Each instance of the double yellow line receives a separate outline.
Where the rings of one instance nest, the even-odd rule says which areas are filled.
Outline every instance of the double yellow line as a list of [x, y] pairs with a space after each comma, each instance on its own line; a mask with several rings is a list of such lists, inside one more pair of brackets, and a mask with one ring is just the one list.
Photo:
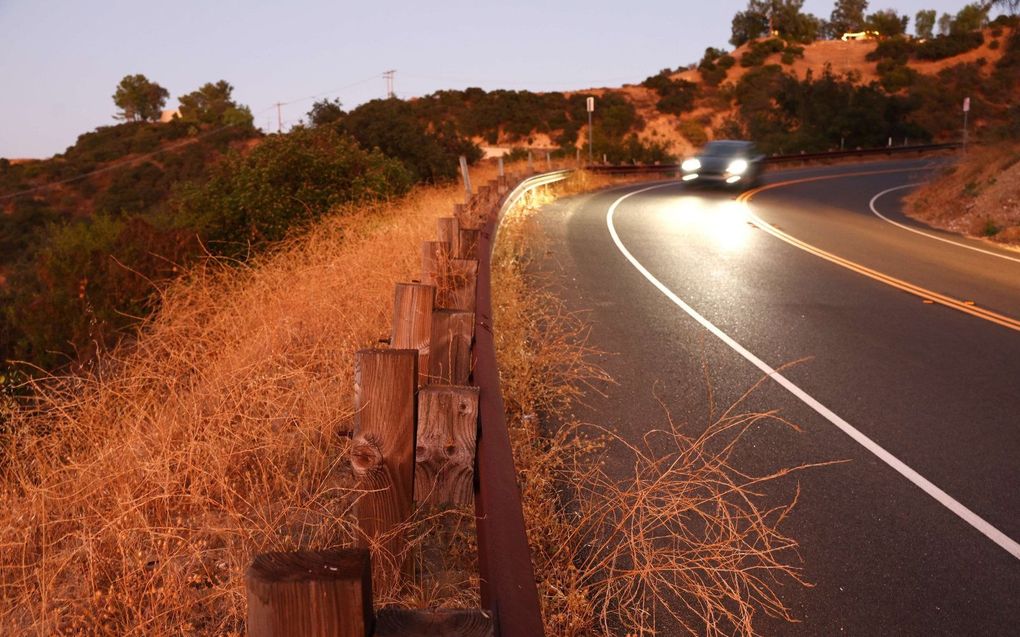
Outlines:
[[[927, 302], [941, 305], [991, 322], [1016, 331], [1020, 331], [1020, 320], [979, 307], [970, 302], [959, 300], [885, 274], [818, 248], [792, 236], [782, 231], [752, 213], [755, 224], [776, 237], [792, 245], [824, 259], [860, 274], [918, 297]], [[757, 194], [772, 189], [810, 182], [850, 177], [856, 177], [914, 171], [914, 169], [891, 169], [888, 170], [869, 171], [810, 177], [772, 183], [747, 191], [737, 197], [737, 201], [747, 203]]]

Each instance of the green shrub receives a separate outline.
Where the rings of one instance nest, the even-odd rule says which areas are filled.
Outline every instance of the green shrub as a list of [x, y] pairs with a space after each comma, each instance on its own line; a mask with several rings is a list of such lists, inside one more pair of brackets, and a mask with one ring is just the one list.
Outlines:
[[213, 242], [214, 251], [235, 256], [245, 254], [250, 247], [281, 239], [293, 228], [313, 220], [338, 205], [361, 200], [393, 196], [407, 192], [413, 183], [413, 175], [397, 160], [386, 157], [380, 150], [364, 151], [355, 140], [330, 127], [311, 129], [299, 128], [286, 135], [269, 136], [247, 155], [233, 153], [215, 168], [208, 182], [181, 188], [175, 208], [179, 210], [178, 225], [196, 229], [203, 238]]
[[782, 64], [787, 65], [791, 65], [794, 63], [795, 59], [794, 55], [789, 52], [784, 52], [781, 56], [781, 60]]
[[994, 40], [989, 43], [988, 48], [991, 50], [996, 50], [1000, 48], [1000, 44], [998, 40]]
[[686, 119], [680, 121], [679, 130], [680, 134], [692, 144], [698, 147], [703, 146], [708, 140], [708, 136], [704, 126], [693, 120]]
[[891, 60], [899, 64], [905, 64], [914, 52], [917, 46], [914, 41], [908, 39], [903, 37], [895, 37], [879, 41], [875, 49], [866, 55], [866, 59], [869, 61]]
[[786, 48], [786, 44], [781, 38], [773, 38], [771, 39], [754, 42], [749, 50], [742, 54], [740, 61], [741, 66], [748, 68], [762, 65], [765, 60], [772, 54], [781, 52]]
[[984, 40], [981, 31], [954, 33], [947, 35], [942, 35], [917, 45], [915, 54], [918, 59], [922, 60], [935, 61], [959, 55], [979, 47], [983, 44]]

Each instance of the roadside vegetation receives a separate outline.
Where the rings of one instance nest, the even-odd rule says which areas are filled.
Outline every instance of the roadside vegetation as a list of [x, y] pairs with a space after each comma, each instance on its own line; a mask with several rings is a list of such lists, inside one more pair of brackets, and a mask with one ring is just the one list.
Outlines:
[[945, 167], [929, 182], [907, 196], [905, 213], [930, 225], [965, 235], [984, 238], [1000, 243], [1020, 248], [1020, 143], [970, 148], [967, 155], [954, 164]]
[[[243, 572], [257, 552], [351, 545], [356, 533], [350, 506], [357, 493], [346, 457], [353, 414], [353, 352], [371, 346], [390, 330], [394, 281], [414, 279], [420, 266], [417, 245], [434, 234], [436, 216], [463, 196], [458, 185], [416, 187], [409, 195], [389, 202], [341, 203], [305, 232], [276, 243], [244, 262], [208, 256], [195, 262], [175, 280], [158, 287], [158, 308], [135, 329], [129, 343], [98, 354], [95, 364], [70, 376], [45, 376], [29, 382], [30, 397], [1, 405], [10, 428], [0, 436], [0, 633], [15, 635], [241, 635], [245, 613]], [[377, 600], [408, 605], [477, 602], [477, 580], [437, 582], [425, 578], [406, 591], [378, 590]], [[417, 547], [433, 521], [425, 518], [406, 531]]]
[[[729, 461], [744, 433], [754, 428], [792, 426], [772, 414], [743, 413], [737, 403], [711, 424], [675, 422], [664, 416], [662, 423], [649, 423], [650, 432], [644, 443], [628, 442], [598, 424], [575, 422], [571, 408], [588, 393], [601, 391], [613, 381], [593, 363], [597, 354], [586, 343], [587, 327], [582, 316], [570, 314], [530, 271], [531, 256], [543, 252], [543, 241], [532, 217], [540, 205], [562, 194], [587, 190], [607, 182], [582, 174], [574, 182], [535, 195], [506, 217], [494, 261], [494, 322], [503, 387], [546, 628], [549, 635], [578, 636], [609, 634], [646, 635], [669, 628], [690, 635], [753, 635], [761, 615], [796, 620], [781, 598], [782, 587], [806, 584], [801, 575], [795, 540], [782, 532], [783, 521], [795, 502], [770, 503], [768, 483], [805, 468], [780, 469], [769, 475], [747, 475]], [[630, 475], [609, 475], [602, 460], [611, 452], [618, 466], [632, 466]]]

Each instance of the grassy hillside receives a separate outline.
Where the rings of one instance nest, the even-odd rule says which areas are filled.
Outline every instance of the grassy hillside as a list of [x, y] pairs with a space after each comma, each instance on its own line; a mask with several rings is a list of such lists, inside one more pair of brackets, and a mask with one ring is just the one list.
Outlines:
[[1011, 125], [1020, 96], [1020, 38], [1017, 34], [1017, 19], [1004, 17], [982, 31], [937, 37], [924, 42], [903, 37], [865, 41], [818, 41], [806, 44], [776, 38], [752, 41], [728, 52], [709, 48], [699, 63], [662, 71], [639, 84], [566, 93], [534, 93], [526, 91], [443, 91], [412, 101], [417, 114], [426, 121], [451, 125], [485, 145], [551, 149], [568, 156], [587, 145], [585, 97], [596, 95], [594, 154], [612, 162], [660, 160], [686, 154], [713, 136], [754, 138], [767, 152], [794, 152], [883, 145], [893, 136], [895, 143], [958, 140], [962, 98], [972, 97], [972, 134], [989, 139], [1020, 135]]

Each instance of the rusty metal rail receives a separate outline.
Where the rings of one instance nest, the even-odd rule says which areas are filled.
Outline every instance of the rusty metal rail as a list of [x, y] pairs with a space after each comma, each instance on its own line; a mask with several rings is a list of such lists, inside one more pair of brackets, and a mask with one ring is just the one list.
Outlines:
[[529, 190], [564, 180], [570, 172], [565, 170], [535, 176], [524, 180], [502, 199], [498, 213], [483, 229], [479, 242], [479, 265], [476, 294], [477, 321], [472, 382], [480, 388], [479, 402], [480, 432], [477, 445], [477, 480], [476, 510], [482, 606], [494, 615], [498, 637], [536, 637], [544, 634], [539, 601], [524, 520], [521, 500], [500, 387], [493, 331], [491, 291], [491, 257], [500, 222], [507, 211]]
[[[888, 157], [915, 154], [919, 155], [934, 152], [960, 149], [961, 143], [949, 143], [902, 146], [806, 153], [766, 156], [763, 161], [766, 165], [778, 165], [803, 162], [860, 158]], [[610, 165], [599, 164], [586, 166], [587, 170], [598, 173], [620, 174], [645, 173], [671, 173], [679, 170], [679, 164], [658, 164]]]

